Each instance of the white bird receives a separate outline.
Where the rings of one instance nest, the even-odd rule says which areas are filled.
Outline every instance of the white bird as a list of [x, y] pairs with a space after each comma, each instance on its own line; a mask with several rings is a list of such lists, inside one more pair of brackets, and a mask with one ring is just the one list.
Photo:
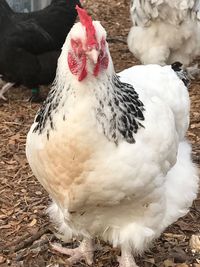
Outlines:
[[[184, 64], [184, 66], [189, 66], [195, 58], [200, 55], [200, 0], [132, 0], [130, 11], [133, 25], [128, 36], [128, 46], [131, 52], [144, 64], [158, 64], [162, 65], [171, 64], [176, 61], [178, 61]], [[197, 66], [189, 67], [189, 73], [198, 74]]]
[[[197, 193], [198, 183], [197, 170], [191, 159], [191, 147], [184, 137], [189, 124], [189, 109], [190, 103], [187, 89], [183, 82], [187, 82], [179, 63], [169, 66], [162, 67], [158, 65], [138, 66], [125, 70], [118, 75], [115, 72], [112, 60], [106, 40], [106, 32], [98, 21], [94, 21], [87, 15], [86, 11], [77, 7], [80, 19], [71, 30], [64, 44], [58, 63], [56, 78], [48, 97], [37, 114], [27, 137], [26, 152], [28, 161], [34, 174], [50, 195], [53, 200], [49, 213], [52, 219], [58, 226], [65, 239], [75, 237], [83, 239], [80, 247], [73, 250], [53, 244], [53, 248], [70, 256], [68, 260], [69, 264], [73, 264], [80, 259], [84, 258], [88, 264], [93, 264], [93, 251], [92, 241], [96, 236], [121, 248], [120, 267], [132, 267], [137, 266], [134, 259], [134, 254], [143, 252], [162, 231], [181, 216], [185, 215]], [[178, 76], [182, 77], [183, 81]]]

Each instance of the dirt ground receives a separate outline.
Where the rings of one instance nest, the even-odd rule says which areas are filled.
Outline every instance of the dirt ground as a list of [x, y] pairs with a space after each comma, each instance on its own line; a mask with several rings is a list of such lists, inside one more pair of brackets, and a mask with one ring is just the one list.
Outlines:
[[[58, 239], [53, 233], [54, 229], [45, 213], [45, 210], [50, 200], [48, 196], [32, 174], [25, 157], [25, 145], [26, 135], [33, 121], [35, 114], [39, 107], [39, 104], [30, 104], [27, 100], [30, 96], [30, 91], [24, 88], [13, 88], [8, 94], [9, 99], [8, 102], [0, 102], [0, 213], [0, 266], [22, 266], [26, 267], [65, 266], [67, 257], [59, 254], [52, 251], [49, 243]], [[158, 240], [153, 245], [150, 250], [143, 255], [136, 258], [137, 263], [140, 267], [163, 266], [167, 267], [174, 266], [185, 267], [189, 266], [200, 267], [200, 253], [192, 253], [188, 242], [193, 234], [200, 234], [200, 196], [195, 202], [188, 215], [178, 221], [168, 228]], [[100, 20], [107, 31], [110, 44], [110, 48], [116, 70], [119, 71], [130, 66], [137, 63], [133, 56], [128, 50], [127, 45], [120, 40], [126, 41], [127, 35], [131, 24], [129, 17], [129, 0], [98, 0], [94, 1], [84, 0], [83, 5], [88, 8], [94, 19]], [[188, 136], [193, 145], [193, 159], [198, 165], [200, 161], [200, 81], [193, 82], [190, 90], [191, 102], [191, 123]], [[104, 244], [96, 240], [95, 264], [93, 266], [103, 267], [118, 266], [117, 257], [119, 253], [118, 249], [111, 248], [108, 244]], [[75, 241], [64, 245], [69, 247], [73, 247], [77, 245], [77, 241]], [[85, 262], [81, 262], [73, 266], [86, 266]], [[44, 88], [42, 93], [46, 94], [48, 90]]]

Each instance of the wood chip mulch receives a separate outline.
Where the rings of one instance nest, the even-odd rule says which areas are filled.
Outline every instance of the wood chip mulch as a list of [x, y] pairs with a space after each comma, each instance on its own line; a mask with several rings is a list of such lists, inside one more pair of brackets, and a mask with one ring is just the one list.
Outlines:
[[[0, 102], [0, 218], [0, 266], [5, 267], [9, 266], [16, 267], [59, 267], [66, 266], [67, 257], [51, 251], [50, 242], [57, 240], [53, 227], [50, 223], [45, 211], [50, 200], [47, 194], [34, 177], [28, 165], [25, 155], [25, 147], [26, 135], [33, 121], [35, 114], [39, 107], [39, 104], [30, 104], [27, 100], [30, 96], [30, 90], [23, 88], [12, 88], [8, 94], [9, 102]], [[185, 267], [189, 266], [196, 267], [200, 267], [200, 251], [195, 253], [191, 251], [189, 241], [192, 235], [200, 235], [200, 195], [195, 202], [188, 215], [171, 225], [144, 255], [136, 258], [137, 264], [141, 267], [151, 267], [155, 266], [174, 267]], [[119, 71], [130, 66], [137, 63], [133, 56], [128, 50], [126, 43], [126, 39], [131, 24], [129, 17], [129, 0], [100, 0], [92, 1], [86, 0], [82, 3], [92, 15], [94, 19], [100, 20], [107, 31], [110, 47], [116, 70]], [[188, 136], [193, 145], [193, 158], [195, 163], [200, 164], [200, 81], [193, 82], [190, 90], [191, 104], [191, 122]], [[116, 259], [120, 250], [112, 248], [96, 239], [95, 266], [102, 267], [110, 267], [119, 266]], [[78, 244], [76, 241], [64, 245], [72, 247]], [[86, 266], [85, 262], [81, 262], [73, 266]], [[48, 88], [44, 88], [43, 93], [47, 94]]]

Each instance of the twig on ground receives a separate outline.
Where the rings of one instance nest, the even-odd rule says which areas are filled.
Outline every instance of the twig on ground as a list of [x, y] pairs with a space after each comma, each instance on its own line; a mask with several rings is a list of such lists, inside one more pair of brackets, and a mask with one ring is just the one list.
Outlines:
[[54, 241], [56, 238], [54, 234], [51, 234], [51, 236], [44, 236], [46, 237], [42, 240], [40, 240], [32, 245], [28, 250], [28, 252], [26, 249], [17, 255], [16, 256], [16, 261], [20, 261], [24, 259], [24, 256], [25, 258], [28, 253], [29, 255], [31, 251], [32, 252], [34, 253], [35, 250], [39, 248], [39, 251], [37, 252], [41, 252], [40, 253], [46, 250], [47, 249], [45, 245], [49, 243], [50, 242]]
[[167, 233], [163, 233], [164, 237], [169, 238], [181, 239], [185, 239], [187, 237], [185, 235], [181, 234]]
[[31, 236], [29, 235], [31, 234], [26, 234], [22, 237], [19, 239], [15, 241], [11, 244], [8, 244], [2, 248], [1, 248], [0, 252], [2, 252], [6, 250], [7, 253], [11, 253], [16, 252], [31, 245], [34, 241], [38, 240], [39, 238], [45, 234], [50, 233], [52, 232], [48, 225], [44, 225], [40, 231], [39, 231], [35, 234]]
[[119, 42], [120, 42], [124, 44], [128, 44], [127, 43], [124, 39], [119, 38], [115, 38], [113, 37], [111, 38], [107, 38], [108, 43], [109, 42], [114, 42], [112, 43]]
[[10, 248], [10, 252], [16, 252], [30, 245], [35, 241], [37, 240], [43, 235], [51, 232], [51, 231], [47, 226], [47, 228], [45, 227], [34, 235], [33, 235], [25, 240], [24, 240], [19, 244]]

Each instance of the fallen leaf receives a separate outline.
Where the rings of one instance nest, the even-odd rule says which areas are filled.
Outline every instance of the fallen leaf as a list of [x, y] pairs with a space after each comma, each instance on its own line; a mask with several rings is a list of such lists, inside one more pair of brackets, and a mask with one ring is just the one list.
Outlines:
[[175, 265], [173, 261], [168, 259], [164, 261], [164, 267], [174, 267]]
[[179, 226], [182, 231], [191, 231], [192, 230], [190, 225], [182, 220], [180, 220], [175, 223], [175, 224]]
[[0, 230], [3, 229], [7, 229], [11, 228], [11, 225], [2, 225], [1, 227], [0, 225]]
[[0, 256], [0, 264], [5, 262], [6, 259], [2, 256]]
[[200, 251], [200, 235], [192, 235], [189, 241], [189, 245], [192, 252], [195, 253], [199, 253]]
[[32, 223], [28, 223], [30, 224], [27, 226], [32, 227], [37, 223], [37, 220], [34, 218], [31, 222]]
[[149, 259], [145, 259], [144, 261], [152, 264], [155, 264], [155, 259], [153, 258], [147, 258]]
[[170, 253], [170, 258], [173, 258], [175, 263], [184, 263], [186, 262], [188, 257], [187, 256], [187, 255], [184, 250], [178, 247], [175, 247]]
[[40, 191], [36, 191], [35, 194], [38, 195], [42, 195], [42, 192]]

